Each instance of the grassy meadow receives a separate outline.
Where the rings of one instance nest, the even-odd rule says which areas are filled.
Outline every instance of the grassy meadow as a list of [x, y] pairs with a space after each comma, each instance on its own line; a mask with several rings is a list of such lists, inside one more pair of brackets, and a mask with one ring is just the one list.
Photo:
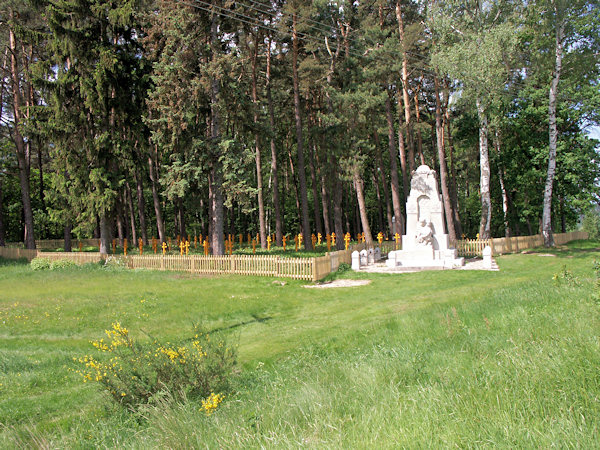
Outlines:
[[[331, 448], [524, 447], [598, 447], [600, 419], [600, 307], [594, 260], [600, 260], [600, 241], [578, 241], [563, 249], [497, 257], [500, 272], [466, 271], [435, 271], [398, 275], [345, 273], [344, 278], [370, 278], [371, 285], [350, 288], [304, 289], [306, 282], [255, 277], [198, 277], [177, 273], [107, 270], [94, 266], [51, 271], [32, 271], [27, 264], [2, 261], [0, 268], [0, 447], [96, 448], [287, 447]], [[197, 401], [179, 402], [158, 401], [135, 414], [122, 410], [94, 383], [83, 383], [73, 359], [95, 352], [89, 341], [101, 338], [114, 321], [122, 322], [137, 339], [184, 339], [197, 323], [238, 343], [238, 365], [232, 391], [212, 415], [203, 414]]]

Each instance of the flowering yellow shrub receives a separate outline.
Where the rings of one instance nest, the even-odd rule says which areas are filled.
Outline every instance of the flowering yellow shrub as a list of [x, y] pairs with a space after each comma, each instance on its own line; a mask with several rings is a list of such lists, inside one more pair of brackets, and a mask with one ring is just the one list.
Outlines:
[[82, 378], [84, 382], [97, 382], [108, 391], [114, 400], [130, 409], [136, 409], [139, 405], [147, 403], [158, 393], [168, 392], [172, 398], [202, 398], [202, 409], [208, 414], [212, 413], [224, 399], [224, 393], [214, 394], [227, 390], [229, 377], [235, 363], [235, 350], [222, 339], [213, 339], [207, 334], [196, 330], [192, 338], [175, 344], [155, 341], [147, 344], [141, 344], [133, 340], [128, 330], [117, 321], [106, 331], [107, 339], [102, 338], [90, 343], [99, 353], [97, 357], [89, 355], [73, 359], [80, 364], [76, 371]]

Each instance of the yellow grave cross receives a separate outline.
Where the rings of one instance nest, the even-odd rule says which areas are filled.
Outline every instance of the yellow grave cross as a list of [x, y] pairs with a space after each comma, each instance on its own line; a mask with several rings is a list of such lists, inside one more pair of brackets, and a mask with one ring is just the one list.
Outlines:
[[206, 239], [204, 239], [204, 244], [203, 242], [204, 250], [204, 254], [207, 255], [209, 254], [209, 247], [208, 240]]
[[270, 234], [267, 238], [267, 250], [270, 251], [270, 247], [272, 240]]
[[190, 245], [189, 239], [187, 242], [186, 240], [185, 247], [185, 251], [186, 257], [189, 253], [189, 249]]
[[78, 245], [79, 249], [79, 252], [82, 252], [82, 242], [80, 241]]
[[243, 236], [240, 232], [239, 237], [239, 245], [241, 248], [243, 240]]
[[298, 235], [298, 242], [300, 248], [302, 245], [303, 240], [303, 236], [300, 232]]
[[124, 240], [124, 247], [123, 245], [124, 251], [124, 256], [127, 256], [127, 252], [128, 244], [126, 237]]
[[157, 252], [157, 241], [153, 235], [152, 240], [152, 248], [154, 253], [156, 254]]
[[257, 253], [256, 252], [256, 240], [254, 239], [252, 239], [252, 244], [253, 254]]
[[295, 251], [298, 251], [298, 235], [296, 235], [294, 236], [295, 246]]
[[313, 234], [311, 235], [311, 239], [313, 250], [315, 247], [315, 245], [317, 241], [317, 237], [316, 237], [313, 232]]
[[399, 234], [397, 233], [396, 232], [394, 236], [395, 242], [395, 249], [398, 250], [400, 239], [401, 238]]
[[332, 235], [328, 234], [326, 236], [327, 248], [329, 252], [331, 248], [331, 236]]
[[383, 233], [381, 232], [380, 231], [377, 235], [377, 239], [380, 245], [381, 245], [381, 244], [383, 240]]
[[336, 236], [335, 232], [332, 232], [331, 236], [332, 244], [333, 245], [337, 244], [336, 243]]
[[180, 251], [180, 255], [183, 255], [184, 253], [184, 251], [185, 245], [183, 241], [180, 241], [178, 247], [179, 245]]
[[282, 242], [284, 253], [286, 250], [287, 240], [287, 236], [283, 235], [285, 236], [282, 236]]
[[139, 247], [139, 251], [141, 256], [143, 253], [143, 240], [140, 238], [138, 241]]
[[351, 236], [349, 232], [347, 232], [344, 237], [345, 246], [345, 250], [348, 250], [350, 239], [351, 241]]
[[197, 237], [195, 234], [194, 239], [194, 249], [197, 249]]
[[322, 238], [322, 234], [320, 233], [318, 233], [317, 236], [318, 245], [321, 245]]
[[251, 236], [249, 232], [247, 235], [247, 241], [250, 246], [251, 243]]
[[162, 246], [162, 251], [163, 255], [166, 254], [167, 249], [167, 245], [166, 242], [163, 242], [161, 248]]
[[113, 239], [112, 244], [112, 253], [115, 254], [116, 250], [116, 239]]

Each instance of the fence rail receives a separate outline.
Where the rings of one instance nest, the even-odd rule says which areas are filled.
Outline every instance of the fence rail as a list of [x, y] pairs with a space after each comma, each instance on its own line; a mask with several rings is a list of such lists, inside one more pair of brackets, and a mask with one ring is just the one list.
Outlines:
[[[481, 256], [484, 248], [489, 245], [491, 247], [493, 254], [497, 255], [522, 251], [531, 248], [540, 247], [544, 245], [543, 236], [539, 234], [531, 236], [522, 236], [507, 238], [495, 238], [487, 240], [470, 239], [454, 241], [452, 244], [458, 251], [459, 256], [471, 257], [476, 256]], [[562, 245], [573, 240], [588, 239], [589, 233], [582, 231], [577, 231], [566, 233], [558, 233], [554, 234], [554, 240], [556, 245]]]

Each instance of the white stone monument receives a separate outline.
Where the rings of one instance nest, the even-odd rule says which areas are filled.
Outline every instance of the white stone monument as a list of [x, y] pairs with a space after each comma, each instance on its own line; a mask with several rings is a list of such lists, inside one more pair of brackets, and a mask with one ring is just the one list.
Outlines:
[[360, 266], [364, 266], [368, 265], [368, 257], [367, 250], [363, 249], [359, 254], [360, 254]]
[[483, 250], [482, 254], [483, 258], [483, 267], [486, 269], [492, 269], [493, 264], [492, 261], [492, 250], [490, 246], [486, 246]]
[[352, 269], [356, 271], [360, 270], [360, 256], [358, 251], [354, 251], [353, 253], [352, 251], [351, 259], [352, 263], [351, 265]]
[[464, 258], [458, 258], [456, 249], [449, 248], [448, 235], [444, 233], [444, 225], [443, 204], [438, 189], [435, 171], [422, 164], [412, 175], [410, 194], [407, 201], [406, 235], [402, 235], [402, 250], [391, 252], [387, 263], [388, 267], [427, 268], [451, 268], [464, 265]]

